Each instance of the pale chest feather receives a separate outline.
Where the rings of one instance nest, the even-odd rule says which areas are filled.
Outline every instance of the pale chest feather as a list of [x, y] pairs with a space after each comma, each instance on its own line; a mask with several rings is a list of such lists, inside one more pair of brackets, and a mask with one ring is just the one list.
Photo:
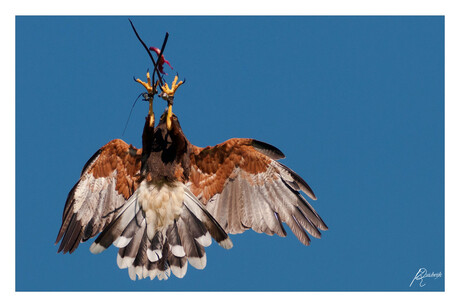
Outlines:
[[181, 182], [169, 183], [148, 183], [144, 180], [140, 185], [138, 193], [138, 202], [143, 211], [144, 211], [148, 227], [147, 228], [148, 235], [151, 239], [155, 231], [162, 230], [173, 223], [180, 215], [183, 207], [184, 195], [184, 186]]

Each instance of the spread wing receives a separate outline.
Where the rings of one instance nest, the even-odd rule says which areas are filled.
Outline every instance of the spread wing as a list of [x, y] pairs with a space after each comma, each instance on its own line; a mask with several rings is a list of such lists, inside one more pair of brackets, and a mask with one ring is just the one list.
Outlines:
[[316, 200], [314, 193], [305, 181], [293, 171], [276, 160], [284, 157], [283, 152], [271, 145], [251, 139], [231, 139], [213, 147], [200, 148], [192, 145], [191, 162], [192, 166], [189, 185], [191, 190], [206, 206], [208, 210], [228, 233], [241, 233], [250, 228], [257, 232], [272, 235], [287, 236], [282, 224], [287, 224], [299, 240], [305, 245], [309, 245], [310, 240], [306, 232], [317, 238], [321, 236], [320, 230], [327, 230], [328, 228], [313, 208], [299, 192], [303, 191], [311, 199]]
[[137, 149], [121, 140], [116, 138], [98, 150], [88, 161], [83, 168], [80, 179], [69, 193], [64, 209], [61, 228], [57, 237], [56, 244], [62, 239], [58, 252], [62, 251], [71, 253], [78, 247], [79, 243], [85, 241], [101, 232], [115, 217], [117, 212], [138, 187], [137, 177], [141, 166], [141, 159], [142, 149]]

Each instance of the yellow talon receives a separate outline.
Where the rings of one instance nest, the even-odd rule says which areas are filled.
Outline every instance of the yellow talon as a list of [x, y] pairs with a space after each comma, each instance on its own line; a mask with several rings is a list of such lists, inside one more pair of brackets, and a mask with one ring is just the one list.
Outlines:
[[145, 87], [148, 92], [148, 93], [153, 95], [153, 87], [151, 83], [151, 80], [149, 72], [147, 71], [146, 75], [147, 77], [147, 82], [143, 82], [142, 80], [138, 79], [136, 79], [136, 83], [137, 82], [141, 84]]
[[153, 103], [153, 97], [155, 93], [155, 89], [158, 84], [158, 80], [153, 88], [149, 72], [147, 71], [146, 75], [147, 79], [147, 82], [143, 82], [142, 80], [138, 79], [135, 81], [143, 85], [146, 89], [149, 95], [149, 126], [152, 127], [154, 126], [154, 122]]
[[161, 88], [163, 92], [163, 93], [170, 97], [174, 97], [174, 95], [176, 91], [183, 83], [183, 81], [181, 81], [178, 83], [177, 84], [178, 76], [176, 75], [171, 85], [171, 89], [166, 82]]
[[173, 99], [176, 91], [183, 83], [183, 81], [179, 81], [177, 84], [178, 78], [177, 74], [171, 84], [171, 89], [166, 82], [161, 88], [163, 93], [160, 96], [164, 99], [168, 101], [168, 111], [167, 115], [166, 120], [167, 129], [170, 131], [172, 127], [172, 114], [173, 116], [172, 109]]

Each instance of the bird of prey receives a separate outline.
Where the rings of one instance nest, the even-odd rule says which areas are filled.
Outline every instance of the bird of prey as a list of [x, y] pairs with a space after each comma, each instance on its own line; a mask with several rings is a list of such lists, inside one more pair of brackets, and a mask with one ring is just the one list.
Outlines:
[[[84, 166], [79, 180], [68, 194], [56, 243], [61, 241], [58, 251], [73, 253], [80, 243], [99, 235], [89, 249], [93, 253], [100, 253], [111, 245], [118, 247], [117, 263], [120, 268], [127, 268], [131, 279], [154, 278], [167, 279], [171, 272], [181, 279], [186, 273], [188, 263], [199, 270], [206, 266], [205, 248], [211, 244], [212, 238], [221, 246], [228, 249], [233, 246], [228, 234], [242, 233], [248, 229], [271, 235], [287, 236], [283, 223], [289, 227], [302, 244], [309, 245], [310, 239], [307, 233], [317, 238], [321, 237], [320, 230], [327, 230], [327, 226], [301, 193], [316, 201], [316, 196], [306, 182], [297, 174], [277, 160], [285, 157], [275, 146], [253, 139], [245, 138], [234, 138], [217, 145], [203, 148], [192, 145], [186, 137], [172, 108], [176, 90], [184, 83], [176, 75], [170, 87], [160, 79], [154, 82], [155, 73], [160, 74], [158, 68], [164, 48], [165, 42], [154, 65], [153, 78], [147, 73], [147, 83], [137, 79], [148, 91], [144, 96], [150, 104], [142, 135], [142, 148], [138, 149], [119, 139], [112, 140], [97, 151]], [[152, 104], [159, 84], [161, 89], [159, 96], [167, 101], [168, 106], [156, 127]]]

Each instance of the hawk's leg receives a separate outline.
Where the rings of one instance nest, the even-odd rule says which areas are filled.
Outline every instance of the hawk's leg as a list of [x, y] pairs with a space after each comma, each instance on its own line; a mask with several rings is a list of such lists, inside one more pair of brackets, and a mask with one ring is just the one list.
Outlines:
[[150, 127], [153, 127], [154, 123], [153, 102], [153, 98], [154, 96], [157, 92], [156, 88], [158, 85], [158, 81], [156, 82], [154, 86], [152, 86], [152, 83], [149, 72], [148, 70], [146, 74], [147, 80], [147, 82], [143, 82], [143, 81], [139, 79], [135, 79], [135, 81], [141, 84], [145, 87], [147, 91], [147, 95], [149, 103], [149, 123]]
[[178, 80], [178, 76], [176, 75], [171, 85], [171, 89], [166, 82], [161, 88], [163, 92], [159, 95], [168, 102], [168, 112], [166, 120], [168, 130], [171, 130], [172, 120], [171, 122], [172, 114], [172, 108], [174, 97], [176, 90], [185, 82], [180, 80], [178, 84], [177, 82]]

